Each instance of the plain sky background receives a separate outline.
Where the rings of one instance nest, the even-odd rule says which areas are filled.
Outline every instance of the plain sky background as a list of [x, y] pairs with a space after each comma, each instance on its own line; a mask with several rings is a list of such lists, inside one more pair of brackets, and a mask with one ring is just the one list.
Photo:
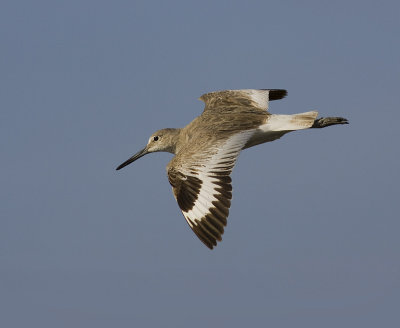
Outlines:
[[[0, 200], [0, 327], [28, 327], [400, 327], [400, 273], [399, 162], [400, 80], [400, 1], [11, 1], [0, 2]], [[206, 248], [188, 227], [172, 195], [164, 167], [173, 156], [166, 153], [150, 154], [119, 172], [114, 168], [144, 146], [152, 132], [163, 127], [182, 127], [202, 112], [203, 104], [196, 99], [202, 94], [214, 90], [242, 88], [287, 88], [288, 98], [271, 103], [270, 112], [287, 114], [317, 109], [322, 116], [342, 116], [349, 119], [351, 125], [291, 133], [280, 140], [243, 151], [233, 174], [234, 198], [224, 239], [213, 252]]]

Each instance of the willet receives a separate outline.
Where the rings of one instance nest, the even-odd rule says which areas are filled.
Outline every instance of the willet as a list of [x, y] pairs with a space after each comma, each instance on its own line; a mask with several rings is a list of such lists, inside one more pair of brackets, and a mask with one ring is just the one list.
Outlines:
[[202, 242], [211, 249], [220, 241], [226, 224], [232, 197], [231, 173], [241, 150], [263, 143], [275, 140], [292, 131], [313, 128], [322, 128], [332, 125], [348, 123], [347, 119], [339, 117], [317, 118], [318, 112], [312, 111], [291, 115], [278, 115], [268, 113], [269, 101], [281, 99], [287, 95], [287, 91], [280, 89], [264, 89], [258, 90], [248, 89], [246, 90], [229, 90], [213, 92], [202, 95], [199, 99], [205, 102], [205, 107], [203, 113], [184, 128], [173, 129], [169, 128], [157, 131], [151, 135], [145, 148], [141, 150], [119, 166], [117, 170], [122, 168], [148, 153], [162, 151], [171, 153], [175, 155], [167, 166], [167, 174], [176, 200], [188, 224]]

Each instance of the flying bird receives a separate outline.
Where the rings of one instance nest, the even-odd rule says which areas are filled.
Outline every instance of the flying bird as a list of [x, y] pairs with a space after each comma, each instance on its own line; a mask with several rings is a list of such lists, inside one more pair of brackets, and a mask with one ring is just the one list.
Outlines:
[[247, 89], [243, 90], [230, 90], [218, 91], [204, 94], [199, 99], [205, 102], [204, 112], [183, 128], [168, 128], [157, 131], [151, 135], [145, 147], [115, 169], [118, 170], [130, 164], [141, 157], [149, 153], [162, 151], [171, 153], [175, 155], [166, 167], [169, 183], [171, 184], [174, 196], [189, 226], [203, 243], [211, 249], [221, 240], [226, 224], [232, 197], [232, 181], [230, 176], [239, 154], [241, 150], [278, 139], [288, 132], [312, 128], [322, 128], [333, 125], [342, 124], [348, 124], [347, 119], [340, 117], [317, 118], [318, 112], [312, 111], [291, 115], [280, 115], [268, 113], [269, 101], [281, 99], [287, 95], [287, 91], [282, 89]]

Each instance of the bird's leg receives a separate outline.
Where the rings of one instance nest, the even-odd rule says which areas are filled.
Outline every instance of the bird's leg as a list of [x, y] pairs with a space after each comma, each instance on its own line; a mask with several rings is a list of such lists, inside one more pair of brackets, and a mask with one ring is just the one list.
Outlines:
[[342, 124], [348, 124], [348, 120], [344, 118], [340, 117], [329, 117], [323, 118], [323, 117], [315, 120], [314, 123], [311, 127], [312, 128], [322, 128], [333, 125]]

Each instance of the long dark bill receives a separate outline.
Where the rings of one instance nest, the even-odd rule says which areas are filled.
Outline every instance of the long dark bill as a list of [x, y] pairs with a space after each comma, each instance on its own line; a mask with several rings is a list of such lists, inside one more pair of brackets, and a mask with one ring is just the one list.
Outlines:
[[130, 158], [117, 167], [116, 170], [119, 170], [135, 161], [136, 160], [145, 155], [148, 153], [147, 148], [144, 148], [138, 152]]

